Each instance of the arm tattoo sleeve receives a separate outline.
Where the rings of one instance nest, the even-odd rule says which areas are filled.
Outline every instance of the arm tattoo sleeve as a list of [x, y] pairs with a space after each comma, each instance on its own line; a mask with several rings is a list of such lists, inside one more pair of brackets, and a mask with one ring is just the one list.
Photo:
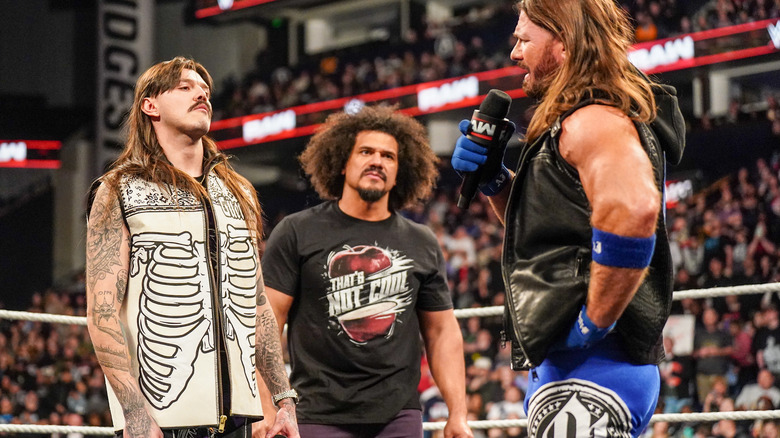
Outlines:
[[154, 422], [146, 410], [143, 398], [131, 373], [131, 360], [119, 315], [127, 290], [129, 254], [130, 249], [118, 200], [106, 188], [100, 187], [92, 208], [87, 230], [86, 254], [87, 270], [87, 316], [89, 334], [95, 349], [95, 354], [123, 409], [126, 422], [126, 430], [132, 437], [148, 435], [149, 429]]
[[282, 357], [282, 351], [277, 322], [272, 311], [267, 309], [258, 313], [256, 325], [256, 365], [268, 388], [272, 394], [276, 394], [285, 391], [289, 388], [289, 383]]
[[110, 335], [118, 343], [125, 345], [124, 337], [121, 331], [121, 324], [118, 318], [118, 310], [113, 291], [99, 291], [94, 294], [94, 298], [92, 316], [92, 323], [97, 329]]
[[130, 432], [131, 436], [137, 436], [144, 437], [148, 436], [151, 425], [151, 418], [146, 411], [143, 399], [140, 393], [136, 390], [133, 384], [119, 381], [117, 385], [116, 392], [117, 397], [122, 407], [125, 420], [125, 429]]
[[122, 216], [118, 201], [109, 202], [109, 196], [104, 194], [93, 205], [92, 215], [87, 235], [87, 285], [94, 288], [97, 282], [112, 274], [119, 265], [118, 255], [122, 241]]

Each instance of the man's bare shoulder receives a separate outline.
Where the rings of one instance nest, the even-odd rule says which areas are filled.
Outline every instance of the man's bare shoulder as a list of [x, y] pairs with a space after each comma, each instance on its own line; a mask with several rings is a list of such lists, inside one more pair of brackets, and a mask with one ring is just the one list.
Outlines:
[[632, 120], [620, 110], [614, 107], [596, 104], [586, 106], [576, 111], [563, 121], [559, 147], [561, 155], [569, 162], [574, 165], [594, 148], [603, 150], [611, 145], [624, 145], [634, 143], [639, 146], [638, 134]]
[[589, 138], [602, 135], [607, 136], [624, 134], [627, 131], [637, 132], [631, 119], [619, 109], [611, 106], [594, 104], [579, 109], [565, 119], [562, 125], [562, 135], [569, 135], [576, 139], [582, 136]]

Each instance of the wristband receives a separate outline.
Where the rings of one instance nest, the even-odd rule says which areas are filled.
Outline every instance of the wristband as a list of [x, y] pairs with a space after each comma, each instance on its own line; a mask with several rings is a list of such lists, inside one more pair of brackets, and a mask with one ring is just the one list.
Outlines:
[[590, 320], [587, 314], [585, 305], [583, 305], [573, 326], [565, 339], [565, 348], [569, 349], [582, 348], [587, 348], [606, 337], [609, 332], [617, 325], [615, 321], [608, 327], [604, 328], [600, 328]]
[[511, 174], [509, 170], [502, 163], [500, 171], [493, 179], [480, 187], [480, 191], [487, 196], [493, 196], [497, 194], [503, 190], [503, 188], [511, 182]]
[[626, 237], [600, 230], [594, 227], [592, 230], [592, 257], [593, 261], [602, 265], [614, 267], [639, 269], [646, 268], [650, 263], [653, 255], [656, 238], [655, 234], [646, 238]]

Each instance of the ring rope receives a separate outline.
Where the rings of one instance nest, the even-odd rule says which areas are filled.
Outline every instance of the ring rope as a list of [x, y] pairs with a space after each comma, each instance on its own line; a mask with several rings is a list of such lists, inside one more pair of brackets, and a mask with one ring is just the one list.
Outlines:
[[40, 322], [55, 323], [78, 325], [87, 325], [86, 317], [82, 317], [62, 315], [57, 315], [41, 313], [37, 313], [18, 311], [13, 311], [0, 309], [0, 319], [21, 320]]
[[[738, 295], [759, 294], [775, 292], [780, 292], [780, 282], [766, 284], [723, 287], [718, 287], [703, 289], [680, 290], [673, 293], [673, 300], [677, 301], [690, 298], [692, 299], [716, 297], [731, 295]], [[466, 318], [476, 316], [480, 317], [489, 316], [498, 316], [503, 315], [504, 310], [504, 306], [492, 306], [490, 307], [477, 308], [455, 309], [455, 316], [458, 318]]]
[[15, 433], [53, 434], [57, 433], [61, 434], [78, 433], [85, 435], [114, 435], [114, 429], [110, 427], [78, 426], [39, 425], [4, 424], [0, 424], [0, 433], [6, 432]]
[[[780, 292], [780, 282], [757, 285], [748, 285], [690, 290], [681, 290], [673, 293], [673, 300], [719, 297], [729, 295], [764, 294], [762, 293]], [[82, 317], [6, 310], [0, 309], [0, 319], [23, 320], [79, 325], [86, 325], [86, 318]], [[454, 310], [456, 318], [496, 316], [503, 315], [504, 306], [490, 306], [492, 307], [458, 309]]]
[[[674, 423], [687, 422], [711, 422], [723, 420], [759, 420], [780, 418], [780, 409], [764, 411], [743, 411], [708, 413], [666, 414], [654, 414], [649, 423], [664, 422]], [[691, 290], [674, 291], [673, 300], [704, 298], [732, 295], [758, 294], [780, 292], [780, 282], [760, 285], [749, 285]], [[0, 432], [21, 433], [80, 433], [84, 435], [114, 435], [114, 429], [109, 427], [0, 424]], [[0, 319], [21, 320], [78, 325], [86, 325], [86, 317], [69, 316], [6, 310], [0, 308]], [[521, 427], [527, 427], [527, 418], [517, 420], [492, 420], [468, 421], [468, 425], [473, 429], [483, 429]], [[492, 306], [475, 309], [455, 309], [455, 317], [460, 318], [494, 316], [503, 315], [504, 306]], [[423, 429], [427, 431], [443, 430], [447, 423], [441, 422], [424, 422]]]
[[[657, 414], [652, 417], [649, 423], [666, 422], [672, 423], [695, 422], [714, 422], [722, 420], [763, 420], [780, 418], [780, 410], [768, 410], [764, 411], [734, 411], [730, 412]], [[109, 427], [62, 426], [48, 425], [32, 425], [0, 424], [0, 432], [23, 433], [44, 433], [48, 434], [59, 433], [80, 433], [86, 435], [114, 435], [114, 429]], [[527, 428], [527, 418], [517, 420], [493, 420], [467, 421], [471, 429], [483, 429], [520, 427]], [[422, 428], [427, 431], [443, 430], [446, 424], [443, 420], [438, 422], [425, 422]]]
[[[775, 419], [780, 418], [780, 409], [776, 410], [754, 411], [743, 411], [700, 413], [655, 414], [651, 419], [649, 423], [664, 422], [672, 423], [695, 422], [714, 422], [722, 420], [758, 420]], [[527, 419], [518, 419], [516, 420], [493, 420], [468, 421], [468, 425], [473, 429], [489, 429], [494, 428], [527, 427]], [[424, 430], [443, 430], [446, 424], [443, 420], [438, 422], [424, 423]]]

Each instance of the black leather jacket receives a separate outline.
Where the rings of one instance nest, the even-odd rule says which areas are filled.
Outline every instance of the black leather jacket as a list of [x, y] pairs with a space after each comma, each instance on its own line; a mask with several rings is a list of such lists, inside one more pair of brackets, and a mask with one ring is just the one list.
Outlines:
[[[528, 369], [539, 365], [544, 359], [550, 346], [570, 329], [587, 295], [591, 257], [591, 242], [590, 205], [576, 171], [559, 155], [558, 138], [563, 119], [577, 109], [595, 102], [587, 99], [562, 115], [538, 140], [523, 149], [505, 213], [506, 230], [502, 265], [507, 294], [505, 315], [508, 335], [512, 343], [512, 364], [514, 369]], [[657, 219], [655, 251], [646, 277], [618, 322], [615, 330], [621, 338], [623, 347], [633, 361], [640, 364], [657, 363], [663, 358], [661, 333], [670, 311], [673, 275], [663, 208]], [[673, 87], [656, 87], [658, 118], [650, 124], [635, 123], [642, 145], [651, 160], [659, 192], [664, 186], [665, 161], [679, 163], [684, 145], [684, 125]]]

